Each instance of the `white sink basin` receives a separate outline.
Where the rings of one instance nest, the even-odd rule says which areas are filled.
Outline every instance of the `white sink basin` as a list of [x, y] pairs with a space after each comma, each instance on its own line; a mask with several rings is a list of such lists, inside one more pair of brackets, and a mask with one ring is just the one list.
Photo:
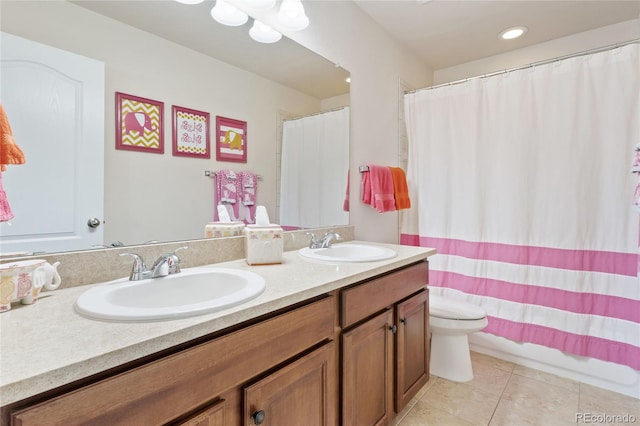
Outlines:
[[336, 262], [364, 262], [386, 260], [394, 257], [398, 254], [393, 250], [389, 248], [381, 246], [367, 244], [351, 243], [340, 243], [327, 248], [312, 249], [308, 247], [299, 250], [299, 254], [306, 258], [323, 261]]
[[249, 301], [263, 292], [266, 286], [265, 280], [257, 274], [246, 271], [222, 268], [198, 268], [186, 268], [179, 273], [160, 278], [131, 281], [125, 278], [92, 287], [80, 295], [76, 301], [75, 308], [80, 314], [95, 319], [119, 321], [143, 321], [172, 319], [193, 316], [217, 311]]

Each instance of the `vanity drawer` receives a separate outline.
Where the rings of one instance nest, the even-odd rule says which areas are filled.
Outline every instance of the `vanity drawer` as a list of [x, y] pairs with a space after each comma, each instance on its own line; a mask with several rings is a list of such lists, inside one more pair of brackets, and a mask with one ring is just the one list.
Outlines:
[[341, 302], [340, 325], [344, 328], [370, 316], [383, 309], [409, 296], [428, 285], [428, 262], [424, 261], [389, 274], [363, 283], [342, 291], [341, 296]]
[[12, 413], [12, 422], [17, 425], [70, 424], [112, 425], [119, 424], [162, 424], [195, 410], [218, 397], [225, 391], [235, 387], [312, 347], [317, 344], [334, 336], [334, 297], [328, 296], [310, 304], [279, 315], [215, 339], [123, 373], [19, 411]]

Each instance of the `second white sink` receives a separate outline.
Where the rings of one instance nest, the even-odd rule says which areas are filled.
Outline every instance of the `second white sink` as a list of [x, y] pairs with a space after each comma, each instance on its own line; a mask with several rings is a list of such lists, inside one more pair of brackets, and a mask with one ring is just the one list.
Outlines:
[[199, 267], [183, 269], [180, 273], [159, 278], [131, 281], [125, 278], [92, 287], [80, 295], [76, 301], [75, 308], [80, 314], [95, 319], [119, 321], [143, 321], [171, 319], [192, 316], [213, 312], [246, 302], [256, 297], [264, 291], [266, 283], [262, 277], [254, 273], [236, 269]]
[[389, 248], [381, 246], [369, 244], [349, 243], [340, 243], [327, 248], [312, 249], [308, 247], [299, 250], [300, 255], [307, 258], [317, 260], [333, 262], [364, 262], [386, 260], [394, 257], [398, 254], [393, 250]]

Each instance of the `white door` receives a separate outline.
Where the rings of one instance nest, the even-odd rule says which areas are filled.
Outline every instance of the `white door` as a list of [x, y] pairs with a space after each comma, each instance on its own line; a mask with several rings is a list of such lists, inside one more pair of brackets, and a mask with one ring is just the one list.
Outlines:
[[9, 203], [15, 216], [11, 221], [0, 224], [0, 249], [3, 253], [19, 251], [51, 252], [86, 249], [103, 243], [102, 226], [90, 227], [88, 221], [94, 218], [102, 222], [103, 215], [104, 137], [104, 63], [5, 33], [0, 33], [1, 48], [0, 53], [0, 99], [7, 113], [15, 140], [25, 154], [26, 164], [8, 166], [1, 178]]

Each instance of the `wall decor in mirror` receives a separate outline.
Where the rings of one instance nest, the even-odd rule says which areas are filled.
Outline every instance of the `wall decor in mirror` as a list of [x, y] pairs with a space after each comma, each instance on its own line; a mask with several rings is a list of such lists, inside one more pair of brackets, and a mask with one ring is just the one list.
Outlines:
[[[262, 176], [256, 202], [266, 207], [274, 222], [279, 221], [281, 146], [283, 118], [303, 117], [349, 104], [348, 72], [285, 37], [273, 44], [257, 43], [248, 36], [249, 23], [239, 27], [227, 27], [213, 22], [208, 12], [214, 4], [210, 0], [193, 6], [171, 1], [35, 1], [3, 2], [0, 23], [3, 33], [1, 51], [2, 100], [28, 161], [22, 169], [14, 168], [1, 176], [10, 201], [17, 203], [12, 224], [0, 223], [1, 252], [18, 251], [54, 252], [138, 244], [202, 238], [204, 226], [215, 218], [215, 180], [204, 176], [203, 172], [230, 168], [228, 163], [204, 157], [174, 156], [172, 151], [157, 155], [115, 149], [116, 131], [116, 91], [173, 105], [182, 105], [217, 116], [238, 118], [246, 123], [251, 137], [251, 154], [236, 167]], [[44, 64], [24, 73], [14, 66], [32, 60], [10, 54], [7, 45], [16, 40], [32, 43], [36, 58], [46, 57], [51, 49], [71, 55], [67, 69], [56, 71], [58, 83], [43, 77]], [[19, 74], [31, 76], [51, 95], [51, 87], [65, 87], [64, 92], [39, 98], [20, 95], [13, 80]], [[164, 108], [161, 121], [173, 122], [172, 109]], [[172, 139], [173, 126], [163, 126], [162, 137]], [[215, 120], [210, 120], [209, 131], [214, 135]], [[88, 78], [75, 76], [90, 69]], [[130, 135], [140, 131], [126, 128]], [[189, 22], [188, 27], [174, 23]], [[334, 208], [342, 212], [342, 203]]]
[[210, 114], [207, 112], [199, 111], [174, 105], [172, 107], [172, 152], [174, 156], [184, 156], [209, 159], [211, 157], [210, 150]]
[[116, 110], [116, 149], [141, 151], [160, 154], [164, 153], [164, 102], [144, 98], [119, 92], [115, 92]]

